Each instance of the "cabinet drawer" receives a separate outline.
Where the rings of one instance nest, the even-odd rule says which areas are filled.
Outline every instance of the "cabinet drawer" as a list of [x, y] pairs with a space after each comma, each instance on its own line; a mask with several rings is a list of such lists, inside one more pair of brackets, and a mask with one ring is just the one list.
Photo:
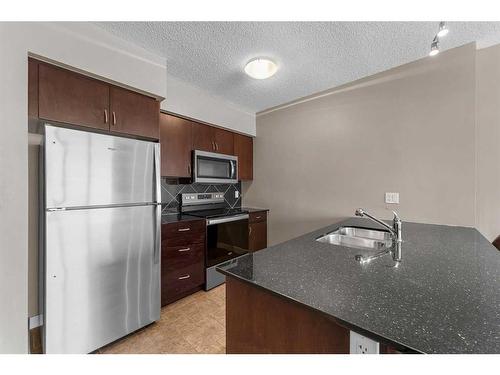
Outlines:
[[162, 273], [169, 273], [177, 270], [189, 265], [197, 263], [204, 263], [204, 252], [205, 248], [204, 244], [190, 244], [192, 245], [170, 247], [166, 246], [162, 246], [162, 263], [161, 265], [162, 269]]
[[170, 300], [175, 299], [175, 297], [203, 285], [204, 283], [204, 262], [199, 262], [185, 266], [170, 272], [168, 272], [162, 280], [162, 295], [165, 295], [166, 300]]
[[249, 214], [249, 223], [255, 223], [265, 221], [267, 220], [267, 211], [261, 211], [257, 212], [253, 212]]
[[191, 221], [185, 221], [177, 223], [166, 224], [162, 226], [162, 238], [168, 247], [187, 246], [191, 244], [196, 244], [205, 243], [205, 235], [206, 227], [205, 220], [195, 220]]

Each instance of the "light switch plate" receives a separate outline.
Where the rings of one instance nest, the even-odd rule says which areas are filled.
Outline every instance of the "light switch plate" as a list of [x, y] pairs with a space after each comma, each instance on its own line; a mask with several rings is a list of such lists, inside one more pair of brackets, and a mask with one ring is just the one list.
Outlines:
[[399, 193], [397, 192], [386, 192], [385, 195], [385, 203], [392, 204], [399, 204]]

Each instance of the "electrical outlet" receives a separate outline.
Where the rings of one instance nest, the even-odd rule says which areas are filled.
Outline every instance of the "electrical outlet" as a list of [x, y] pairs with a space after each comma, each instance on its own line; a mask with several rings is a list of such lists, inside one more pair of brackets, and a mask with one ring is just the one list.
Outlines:
[[379, 354], [379, 343], [355, 332], [350, 331], [350, 354]]
[[385, 195], [385, 203], [392, 204], [399, 204], [399, 193], [395, 192], [386, 192]]
[[237, 190], [235, 190], [234, 195], [235, 199], [238, 199], [240, 195], [239, 191]]

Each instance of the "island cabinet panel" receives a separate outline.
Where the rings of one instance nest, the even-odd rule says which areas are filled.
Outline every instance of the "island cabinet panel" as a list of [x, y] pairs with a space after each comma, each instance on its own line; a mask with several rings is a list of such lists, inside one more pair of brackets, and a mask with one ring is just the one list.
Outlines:
[[233, 133], [229, 131], [223, 130], [224, 129], [213, 128], [213, 137], [215, 145], [215, 152], [230, 155], [234, 155], [234, 142]]
[[111, 115], [110, 124], [110, 130], [114, 132], [157, 139], [159, 138], [159, 103], [156, 99], [121, 88], [112, 86], [110, 93], [110, 111]]
[[234, 153], [238, 158], [238, 164], [239, 168], [238, 175], [240, 180], [253, 180], [253, 138], [251, 137], [238, 134], [234, 134]]
[[162, 176], [187, 178], [191, 177], [191, 162], [192, 140], [192, 123], [187, 120], [160, 112], [160, 129], [161, 161], [161, 172]]
[[258, 212], [253, 212], [249, 214], [249, 250], [252, 252], [267, 248], [267, 211], [260, 211]]
[[238, 280], [226, 275], [226, 353], [231, 354], [319, 354], [328, 353], [349, 354], [349, 329], [343, 327], [327, 316], [282, 297], [277, 296], [269, 292]]
[[40, 63], [38, 69], [38, 97], [39, 117], [43, 119], [100, 129], [109, 130], [109, 104], [110, 88], [108, 84], [58, 67]]
[[198, 150], [210, 152], [216, 152], [215, 145], [213, 138], [213, 128], [207, 125], [193, 122], [193, 149]]
[[202, 289], [205, 282], [205, 246], [206, 228], [205, 221], [201, 219], [199, 220], [183, 221], [175, 223], [162, 224], [161, 267], [161, 305], [163, 306]]

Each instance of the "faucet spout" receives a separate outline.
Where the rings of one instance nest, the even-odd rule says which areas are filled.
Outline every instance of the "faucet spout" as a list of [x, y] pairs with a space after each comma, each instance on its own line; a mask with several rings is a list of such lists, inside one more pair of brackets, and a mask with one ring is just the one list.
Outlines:
[[355, 215], [361, 217], [365, 216], [369, 218], [373, 221], [381, 225], [387, 229], [388, 230], [389, 230], [392, 236], [395, 237], [397, 236], [397, 233], [394, 228], [390, 226], [381, 220], [380, 220], [366, 212], [363, 209], [359, 208], [355, 211]]
[[[355, 216], [363, 217], [365, 216], [382, 226], [388, 229], [391, 234], [393, 241], [393, 247], [392, 251], [393, 261], [400, 262], [402, 258], [402, 253], [401, 249], [402, 245], [402, 222], [397, 213], [393, 211], [394, 216], [393, 219], [393, 227], [390, 226], [384, 222], [369, 214], [359, 207], [355, 212]], [[364, 260], [362, 261], [372, 260], [384, 254], [382, 252], [371, 257], [356, 259], [359, 261]]]

